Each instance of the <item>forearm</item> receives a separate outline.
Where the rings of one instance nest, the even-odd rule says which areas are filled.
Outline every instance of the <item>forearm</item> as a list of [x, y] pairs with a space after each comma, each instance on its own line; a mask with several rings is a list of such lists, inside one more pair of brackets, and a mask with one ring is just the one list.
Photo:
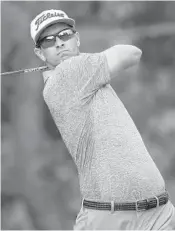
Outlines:
[[123, 70], [133, 66], [139, 63], [142, 53], [142, 51], [138, 48], [136, 46], [128, 45], [116, 45], [108, 49], [103, 52], [105, 55], [106, 56], [109, 69], [111, 76], [112, 77], [117, 76], [118, 73]]

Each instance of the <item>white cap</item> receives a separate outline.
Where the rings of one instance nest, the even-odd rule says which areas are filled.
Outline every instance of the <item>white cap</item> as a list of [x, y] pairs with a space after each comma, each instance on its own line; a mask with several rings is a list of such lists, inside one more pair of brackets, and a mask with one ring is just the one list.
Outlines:
[[43, 31], [46, 28], [52, 24], [54, 24], [58, 22], [63, 22], [71, 26], [75, 26], [75, 21], [71, 18], [69, 18], [67, 14], [64, 12], [60, 10], [50, 9], [52, 10], [47, 10], [42, 12], [33, 19], [30, 25], [30, 30], [31, 36], [35, 43], [35, 45], [40, 35]]

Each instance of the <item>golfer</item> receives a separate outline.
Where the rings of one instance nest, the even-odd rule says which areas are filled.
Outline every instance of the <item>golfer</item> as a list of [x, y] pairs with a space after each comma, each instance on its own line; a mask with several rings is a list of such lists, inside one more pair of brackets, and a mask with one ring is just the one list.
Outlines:
[[118, 76], [126, 69], [138, 64], [142, 54], [140, 49], [131, 45], [116, 45], [99, 53], [80, 53], [79, 49], [80, 43], [80, 38], [78, 33], [75, 28], [75, 21], [68, 17], [66, 13], [60, 10], [51, 9], [43, 12], [36, 16], [31, 23], [31, 36], [35, 44], [34, 53], [50, 68], [43, 73], [45, 85], [44, 84], [43, 96], [58, 129], [77, 167], [82, 197], [82, 205], [74, 226], [74, 230], [147, 230], [172, 229], [172, 225], [174, 217], [174, 207], [171, 202], [166, 188], [164, 180], [154, 162], [150, 156], [134, 123], [123, 104], [113, 89], [110, 84], [110, 80]]

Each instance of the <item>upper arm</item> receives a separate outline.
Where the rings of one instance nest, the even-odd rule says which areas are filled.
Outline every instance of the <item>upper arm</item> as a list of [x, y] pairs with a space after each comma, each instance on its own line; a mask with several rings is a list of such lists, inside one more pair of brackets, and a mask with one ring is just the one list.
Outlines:
[[108, 66], [106, 58], [104, 54], [102, 53], [94, 53], [92, 54], [82, 54], [78, 56], [74, 57], [71, 58], [63, 62], [56, 68], [56, 72], [59, 72], [58, 77], [59, 75], [59, 85], [62, 85], [62, 93], [64, 89], [64, 91], [67, 99], [70, 95], [71, 100], [73, 97], [73, 95], [79, 95], [82, 99], [91, 97], [97, 90], [106, 84], [109, 83], [110, 79], [110, 75]]
[[142, 53], [142, 51], [138, 48], [136, 46], [128, 45], [116, 45], [108, 49], [103, 52], [105, 54], [107, 61], [111, 77], [113, 77], [117, 75], [120, 71], [133, 66], [137, 64], [140, 60]]

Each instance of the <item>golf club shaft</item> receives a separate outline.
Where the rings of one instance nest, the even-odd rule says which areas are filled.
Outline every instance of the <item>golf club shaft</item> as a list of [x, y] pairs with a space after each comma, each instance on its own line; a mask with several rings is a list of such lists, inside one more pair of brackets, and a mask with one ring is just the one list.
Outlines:
[[0, 74], [2, 76], [14, 74], [29, 73], [39, 71], [43, 71], [49, 68], [46, 66], [41, 66], [43, 67], [38, 67], [34, 68], [26, 69], [14, 71], [6, 72]]

